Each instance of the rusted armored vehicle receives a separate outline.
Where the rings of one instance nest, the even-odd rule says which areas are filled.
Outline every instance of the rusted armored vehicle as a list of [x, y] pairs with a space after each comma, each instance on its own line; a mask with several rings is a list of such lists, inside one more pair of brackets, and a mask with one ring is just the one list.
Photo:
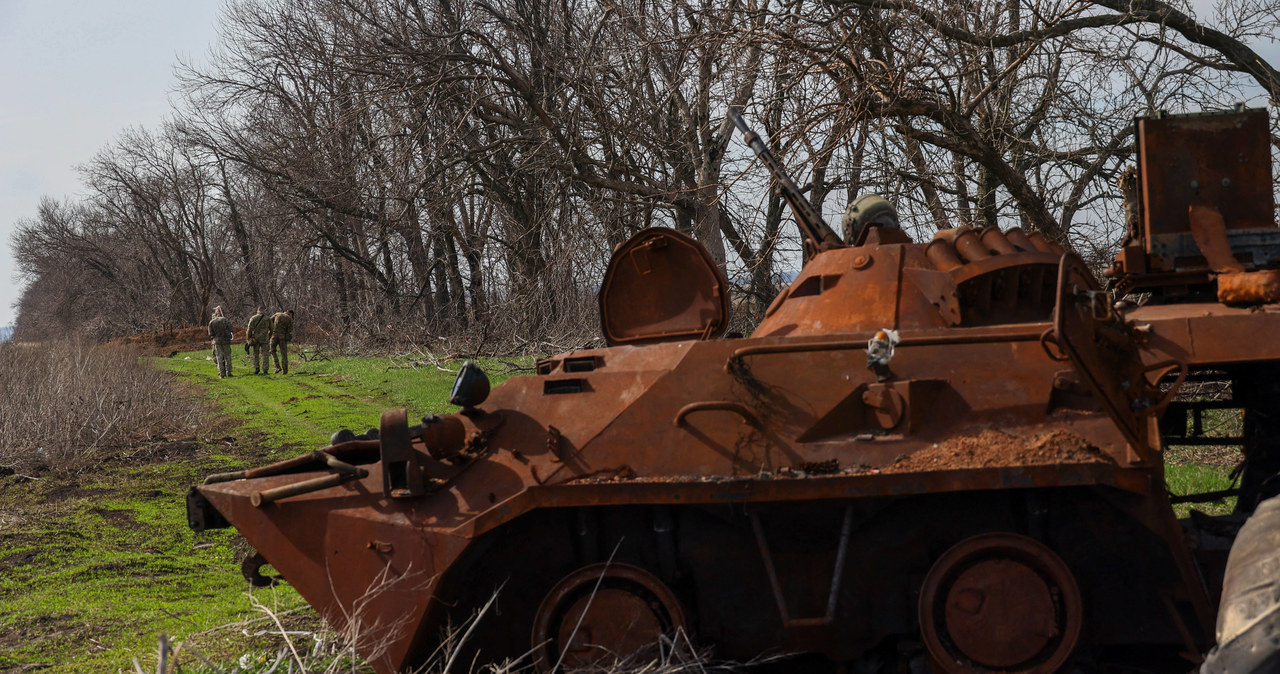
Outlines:
[[[674, 230], [646, 229], [614, 252], [599, 297], [606, 348], [575, 351], [540, 360], [533, 375], [512, 378], [492, 390], [478, 367], [464, 366], [450, 400], [460, 411], [411, 421], [405, 409], [384, 412], [378, 432], [254, 470], [212, 476], [187, 498], [194, 529], [234, 525], [258, 551], [245, 574], [268, 562], [384, 674], [450, 660], [456, 671], [511, 659], [545, 672], [591, 665], [653, 647], [688, 644], [722, 662], [788, 655], [787, 667], [866, 672], [1190, 672], [1213, 647], [1227, 552], [1245, 515], [1178, 521], [1164, 482], [1163, 451], [1168, 441], [1195, 442], [1200, 414], [1229, 403], [1245, 411], [1245, 467], [1239, 502], [1245, 512], [1274, 491], [1280, 455], [1271, 451], [1279, 316], [1271, 291], [1276, 252], [1265, 112], [1139, 120], [1139, 162], [1129, 236], [1112, 275], [1120, 293], [1145, 293], [1146, 303], [1119, 306], [1080, 259], [1033, 232], [965, 229], [942, 232], [927, 244], [913, 242], [888, 218], [853, 212], [843, 240], [812, 209], [751, 132], [747, 140], [774, 170], [808, 243], [807, 263], [749, 337], [727, 337], [728, 284], [699, 244]], [[1251, 594], [1273, 575], [1238, 549], [1227, 574], [1226, 631], [1210, 665], [1242, 670], [1231, 643], [1264, 619], [1270, 596]], [[1183, 382], [1211, 378], [1229, 382], [1232, 401], [1190, 402], [1176, 398]], [[1259, 533], [1242, 537], [1254, 559], [1275, 553]]]

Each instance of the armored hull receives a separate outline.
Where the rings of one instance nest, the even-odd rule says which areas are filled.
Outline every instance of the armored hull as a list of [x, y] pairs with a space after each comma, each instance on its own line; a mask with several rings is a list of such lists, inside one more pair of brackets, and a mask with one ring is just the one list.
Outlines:
[[[364, 654], [381, 671], [398, 672], [431, 658], [446, 631], [485, 609], [462, 649], [487, 661], [524, 657], [541, 667], [584, 663], [676, 633], [721, 658], [743, 661], [769, 654], [808, 653], [834, 663], [915, 656], [1014, 671], [1052, 671], [1072, 656], [1106, 659], [1114, 650], [1166, 659], [1209, 647], [1213, 614], [1165, 495], [1153, 415], [1132, 413], [1130, 400], [1154, 407], [1166, 394], [1133, 377], [1145, 367], [1132, 345], [1102, 355], [1077, 354], [1065, 337], [1124, 327], [1094, 317], [1087, 270], [1043, 244], [941, 269], [918, 243], [876, 243], [818, 253], [750, 339], [671, 339], [567, 353], [539, 362], [537, 375], [508, 379], [477, 406], [409, 428], [403, 410], [384, 414], [381, 439], [349, 442], [321, 450], [344, 467], [322, 462], [249, 471], [199, 487], [196, 499], [234, 524], [270, 563], [331, 621], [356, 635]], [[651, 263], [685, 239], [655, 229], [640, 235]], [[868, 366], [869, 354], [887, 343], [892, 355]], [[1109, 407], [1107, 386], [1125, 401]], [[613, 265], [632, 264], [625, 247]]]
[[[1260, 301], [1250, 311], [1196, 296], [1118, 308], [1080, 259], [1035, 234], [989, 228], [944, 231], [927, 244], [914, 243], [890, 223], [869, 223], [846, 246], [790, 192], [809, 245], [806, 265], [749, 337], [725, 338], [728, 284], [696, 241], [671, 230], [645, 230], [614, 252], [601, 292], [602, 328], [609, 346], [539, 360], [536, 375], [511, 378], [491, 391], [476, 367], [464, 367], [452, 399], [462, 410], [411, 424], [405, 409], [384, 413], [377, 438], [343, 441], [303, 457], [249, 471], [213, 476], [188, 497], [193, 528], [233, 525], [259, 550], [247, 573], [269, 562], [383, 674], [439, 663], [518, 662], [545, 671], [589, 666], [683, 645], [716, 660], [745, 662], [776, 655], [816, 668], [937, 672], [1190, 671], [1213, 646], [1226, 553], [1239, 521], [1178, 522], [1164, 483], [1163, 448], [1192, 434], [1175, 422], [1203, 408], [1176, 397], [1183, 382], [1234, 368], [1238, 391], [1251, 390], [1277, 353], [1270, 345], [1223, 346], [1214, 336], [1273, 327], [1277, 314]], [[1212, 280], [1211, 272], [1151, 271], [1159, 250], [1126, 244], [1115, 275], [1129, 291]], [[1239, 494], [1243, 504], [1262, 501], [1276, 469], [1258, 449]], [[1226, 571], [1229, 598], [1250, 591], [1245, 572]], [[1226, 626], [1228, 642], [1258, 623], [1248, 616]], [[1251, 443], [1270, 436], [1269, 425], [1257, 421]]]

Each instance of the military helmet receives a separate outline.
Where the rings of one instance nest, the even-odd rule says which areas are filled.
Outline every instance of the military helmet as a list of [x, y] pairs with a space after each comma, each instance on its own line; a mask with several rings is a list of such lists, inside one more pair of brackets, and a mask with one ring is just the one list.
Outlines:
[[857, 245], [867, 225], [873, 224], [886, 227], [898, 228], [899, 224], [896, 210], [891, 203], [879, 195], [869, 194], [860, 197], [848, 206], [842, 220], [844, 239], [847, 245]]

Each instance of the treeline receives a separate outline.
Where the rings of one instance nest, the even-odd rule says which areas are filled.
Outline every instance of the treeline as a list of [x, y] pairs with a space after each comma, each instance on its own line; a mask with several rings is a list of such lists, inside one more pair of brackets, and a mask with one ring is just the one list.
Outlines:
[[798, 267], [800, 245], [764, 172], [734, 136], [725, 111], [739, 105], [831, 220], [859, 193], [877, 192], [892, 198], [917, 240], [957, 225], [1022, 225], [1102, 258], [1123, 234], [1113, 179], [1132, 155], [1131, 118], [1138, 114], [1224, 107], [1258, 86], [1280, 101], [1278, 73], [1245, 44], [1276, 32], [1278, 17], [1263, 4], [1222, 0], [1211, 23], [1199, 21], [1185, 6], [1153, 0], [915, 2], [911, 0], [560, 0], [243, 0], [226, 6], [219, 45], [206, 61], [178, 65], [180, 105], [162, 129], [130, 129], [80, 167], [85, 197], [65, 202], [46, 200], [12, 239], [26, 287], [19, 306], [19, 340], [83, 330], [97, 339], [207, 319], [214, 304], [245, 318], [255, 306], [297, 309], [299, 323], [342, 338], [480, 336], [510, 345], [583, 343], [596, 335], [594, 293], [612, 248], [646, 226], [665, 225], [694, 234], [721, 264], [740, 293], [739, 320], [749, 324], [777, 293], [780, 272]]

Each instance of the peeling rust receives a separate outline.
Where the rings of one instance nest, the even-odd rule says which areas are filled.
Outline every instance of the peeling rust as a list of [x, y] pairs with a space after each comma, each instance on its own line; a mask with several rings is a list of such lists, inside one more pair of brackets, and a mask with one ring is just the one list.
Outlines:
[[[749, 337], [722, 338], [729, 285], [695, 240], [667, 230], [648, 229], [615, 251], [599, 301], [608, 348], [575, 350], [540, 360], [535, 375], [512, 377], [493, 389], [474, 365], [468, 406], [409, 427], [405, 410], [389, 412], [381, 439], [350, 441], [260, 468], [211, 476], [188, 497], [188, 520], [201, 529], [229, 521], [339, 630], [372, 626], [355, 648], [379, 674], [420, 668], [441, 645], [438, 635], [486, 610], [457, 656], [475, 666], [523, 657], [544, 673], [566, 662], [592, 666], [679, 633], [697, 647], [738, 662], [777, 652], [805, 653], [835, 670], [1048, 674], [1059, 669], [1185, 672], [1212, 646], [1226, 548], [1179, 522], [1166, 494], [1164, 456], [1169, 441], [1189, 438], [1181, 389], [1214, 376], [1258, 392], [1245, 402], [1245, 478], [1230, 490], [1174, 497], [1188, 503], [1232, 493], [1249, 509], [1273, 487], [1280, 460], [1271, 419], [1280, 417], [1276, 336], [1280, 331], [1280, 242], [1271, 219], [1270, 174], [1266, 151], [1265, 122], [1251, 113], [1193, 118], [1170, 116], [1138, 120], [1139, 166], [1125, 178], [1127, 233], [1105, 290], [1084, 260], [1033, 231], [957, 228], [916, 244], [888, 221], [869, 224], [847, 246], [811, 211], [806, 264]], [[1215, 187], [1192, 193], [1179, 185], [1212, 171]]]
[[1280, 270], [1260, 270], [1262, 271], [1218, 274], [1217, 279], [1217, 295], [1220, 302], [1227, 305], [1251, 305], [1272, 304], [1280, 302]]

